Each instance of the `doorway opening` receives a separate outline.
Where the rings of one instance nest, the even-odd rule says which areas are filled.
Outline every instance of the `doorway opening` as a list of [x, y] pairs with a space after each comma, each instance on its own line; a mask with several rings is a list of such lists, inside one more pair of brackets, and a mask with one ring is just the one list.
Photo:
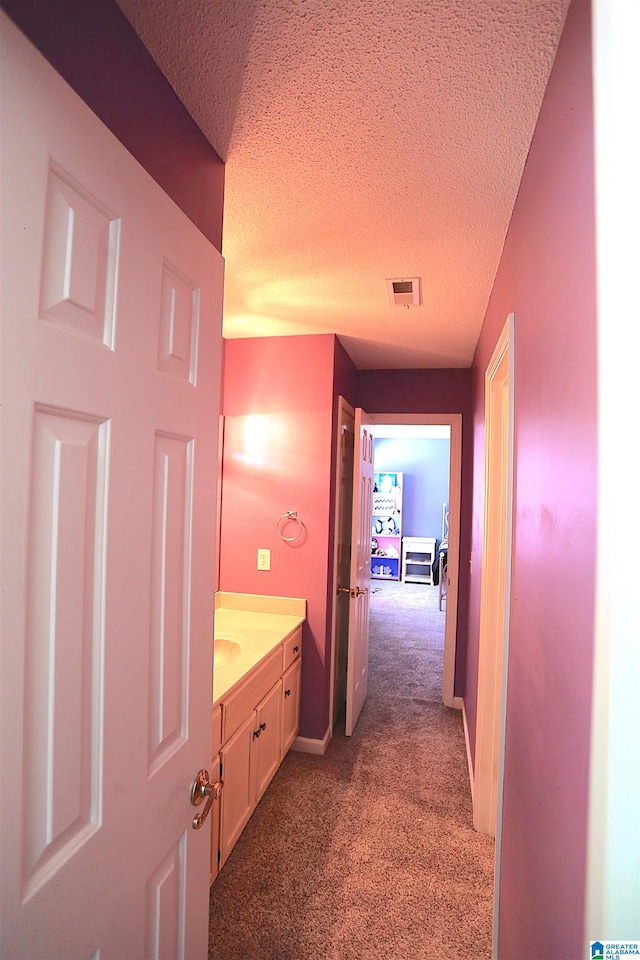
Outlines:
[[[441, 568], [438, 555], [433, 557], [435, 577], [443, 576], [445, 581], [431, 587], [438, 591], [438, 600], [445, 622], [442, 700], [446, 706], [461, 708], [463, 700], [454, 694], [457, 617], [460, 518], [462, 414], [377, 414], [371, 416], [376, 434], [382, 440], [392, 426], [399, 434], [406, 428], [440, 428], [448, 432], [448, 481], [446, 498], [438, 498], [436, 504], [437, 525], [432, 537], [438, 545], [446, 543], [446, 571]], [[348, 626], [348, 607], [349, 603], [345, 545], [350, 545], [351, 530], [345, 527], [345, 518], [356, 512], [348, 497], [353, 497], [353, 486], [345, 481], [346, 471], [353, 470], [353, 460], [342, 452], [346, 436], [352, 443], [354, 411], [343, 398], [339, 398], [338, 435], [337, 439], [339, 452], [336, 473], [336, 538], [334, 558], [334, 607], [332, 623], [332, 672], [330, 713], [331, 735], [344, 703], [344, 688], [343, 675], [346, 669], [349, 640], [344, 628]], [[391, 585], [391, 577], [385, 577], [386, 568], [402, 573], [402, 542], [396, 549], [400, 556], [382, 560], [378, 563], [383, 575], [371, 580], [371, 590], [385, 578]], [[409, 568], [420, 575], [420, 565]], [[429, 524], [428, 531], [436, 522], [425, 519]]]
[[[374, 427], [374, 485], [371, 548], [371, 611], [370, 632], [379, 631], [383, 637], [398, 636], [398, 646], [389, 650], [400, 688], [421, 699], [441, 701], [444, 657], [449, 514], [450, 430], [449, 425], [409, 425], [381, 424]], [[411, 676], [403, 670], [404, 662], [414, 664]]]

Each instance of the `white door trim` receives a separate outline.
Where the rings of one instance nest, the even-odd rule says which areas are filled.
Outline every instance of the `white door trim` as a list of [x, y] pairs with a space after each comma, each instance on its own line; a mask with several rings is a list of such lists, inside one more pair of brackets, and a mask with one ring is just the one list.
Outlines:
[[476, 737], [474, 772], [474, 826], [480, 832], [495, 836], [499, 789], [499, 774], [503, 744], [506, 653], [509, 622], [509, 571], [511, 564], [511, 525], [513, 473], [513, 426], [510, 340], [514, 314], [510, 314], [501, 332], [485, 375], [485, 486], [479, 644]]
[[[636, 939], [640, 933], [640, 832], [637, 825], [640, 806], [640, 767], [638, 763], [637, 732], [640, 727], [640, 699], [637, 692], [640, 673], [640, 609], [637, 598], [637, 549], [640, 538], [640, 509], [637, 492], [637, 445], [629, 441], [628, 420], [622, 413], [637, 410], [637, 350], [632, 345], [632, 320], [637, 302], [637, 250], [636, 225], [640, 216], [640, 191], [637, 174], [638, 115], [635, 101], [640, 79], [640, 61], [637, 55], [640, 9], [636, 3], [592, 1], [596, 182], [597, 325], [598, 329], [598, 501], [596, 558], [607, 558], [596, 563], [595, 618], [585, 924], [585, 941]], [[611, 542], [615, 543], [615, 557], [611, 557]]]
[[500, 903], [501, 858], [502, 834], [502, 814], [503, 806], [505, 741], [507, 698], [508, 659], [510, 624], [510, 606], [513, 542], [513, 529], [515, 478], [515, 395], [514, 391], [515, 351], [515, 314], [510, 312], [505, 325], [508, 335], [509, 354], [508, 359], [508, 432], [506, 510], [506, 543], [504, 581], [504, 590], [505, 596], [504, 609], [500, 715], [497, 796], [496, 801], [496, 836], [494, 882], [493, 927], [493, 948], [492, 957], [497, 957]]

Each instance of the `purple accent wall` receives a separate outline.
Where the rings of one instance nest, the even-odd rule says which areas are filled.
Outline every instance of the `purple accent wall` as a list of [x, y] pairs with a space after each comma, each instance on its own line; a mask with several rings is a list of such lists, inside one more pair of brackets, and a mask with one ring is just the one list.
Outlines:
[[[225, 433], [222, 484], [220, 590], [307, 598], [307, 621], [303, 630], [301, 736], [322, 740], [329, 722], [330, 656], [330, 607], [328, 603], [328, 583], [331, 569], [330, 546], [334, 390], [334, 335], [302, 336], [229, 340], [225, 341], [224, 394]], [[278, 518], [292, 508], [305, 524], [305, 534], [295, 543], [286, 543], [275, 533]], [[257, 548], [271, 548], [271, 571], [257, 571]]]
[[462, 470], [460, 560], [454, 696], [463, 696], [465, 687], [468, 622], [469, 574], [469, 560], [471, 548], [471, 531], [473, 476], [473, 439], [472, 370], [455, 368], [428, 370], [367, 370], [358, 372], [358, 405], [371, 414], [423, 414], [462, 413]]
[[381, 370], [364, 370], [358, 372], [358, 405], [371, 413], [459, 413], [471, 415], [471, 369], [451, 369]]
[[583, 957], [592, 666], [594, 635], [595, 549], [597, 493], [595, 245], [590, 0], [572, 0], [533, 141], [473, 365], [475, 425], [473, 552], [474, 572], [471, 586], [466, 705], [470, 731], [475, 733], [484, 466], [484, 372], [508, 312], [515, 311], [515, 505], [508, 680], [498, 956], [504, 960], [550, 957]]
[[221, 251], [224, 184], [224, 164], [185, 109], [114, 0], [0, 0], [0, 5], [45, 57], [209, 240]]

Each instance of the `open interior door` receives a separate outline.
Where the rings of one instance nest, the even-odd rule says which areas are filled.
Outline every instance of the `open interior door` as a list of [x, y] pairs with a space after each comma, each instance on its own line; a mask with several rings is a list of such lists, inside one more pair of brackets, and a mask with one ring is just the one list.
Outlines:
[[60, 960], [207, 956], [210, 826], [194, 831], [191, 784], [211, 761], [212, 649], [217, 443], [223, 265], [221, 256], [0, 10], [2, 215], [1, 358], [2, 405], [0, 680], [0, 832], [2, 837], [0, 957]]
[[360, 408], [355, 409], [354, 445], [353, 496], [349, 628], [345, 735], [352, 735], [367, 695], [368, 667], [369, 593], [370, 577], [371, 531], [374, 438], [371, 418]]

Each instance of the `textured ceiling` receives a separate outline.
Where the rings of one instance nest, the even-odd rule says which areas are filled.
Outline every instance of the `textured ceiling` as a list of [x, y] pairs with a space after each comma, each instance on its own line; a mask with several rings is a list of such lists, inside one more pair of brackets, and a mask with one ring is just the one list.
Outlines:
[[[117, 0], [198, 125], [226, 163], [223, 250], [226, 261], [224, 336], [232, 337], [337, 332], [359, 369], [468, 366], [471, 362], [569, 0]], [[388, 306], [385, 278], [421, 277], [421, 305], [407, 308]]]

